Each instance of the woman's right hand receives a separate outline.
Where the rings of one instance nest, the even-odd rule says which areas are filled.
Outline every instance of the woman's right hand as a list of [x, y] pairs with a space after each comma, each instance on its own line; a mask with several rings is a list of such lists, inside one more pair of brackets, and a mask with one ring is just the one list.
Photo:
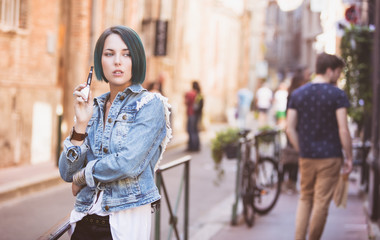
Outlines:
[[72, 192], [73, 196], [76, 196], [80, 191], [83, 187], [84, 186], [80, 186], [76, 185], [73, 181], [72, 186]]
[[74, 89], [73, 96], [75, 97], [74, 101], [75, 119], [76, 117], [75, 126], [75, 131], [79, 133], [83, 133], [86, 131], [87, 125], [92, 116], [93, 112], [93, 102], [91, 89], [89, 92], [88, 101], [85, 101], [86, 97], [85, 96], [81, 91], [82, 89], [86, 87], [86, 84], [80, 84]]

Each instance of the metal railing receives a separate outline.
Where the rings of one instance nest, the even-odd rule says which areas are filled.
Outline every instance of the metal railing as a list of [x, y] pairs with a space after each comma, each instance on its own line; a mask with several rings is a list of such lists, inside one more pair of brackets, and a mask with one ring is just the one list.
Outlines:
[[69, 215], [65, 217], [65, 218], [55, 225], [49, 230], [37, 239], [40, 240], [55, 240], [59, 239], [62, 235], [70, 229], [70, 225], [69, 220], [70, 215]]
[[[173, 229], [177, 240], [181, 239], [180, 238], [177, 224], [178, 222], [178, 218], [176, 215], [180, 198], [179, 196], [182, 194], [182, 189], [184, 192], [184, 226], [183, 239], [188, 240], [189, 212], [189, 184], [190, 164], [191, 156], [188, 155], [176, 160], [168, 163], [160, 167], [156, 172], [156, 184], [160, 192], [163, 190], [164, 195], [168, 208], [170, 216], [169, 222], [172, 231]], [[172, 207], [163, 176], [163, 172], [170, 169], [178, 166], [184, 164], [184, 171], [181, 183], [179, 188], [177, 200], [175, 209]], [[155, 240], [160, 240], [160, 228], [161, 224], [160, 217], [160, 211], [157, 211], [155, 217]], [[170, 231], [168, 239], [172, 238], [171, 237], [171, 231]], [[183, 184], [185, 185], [184, 190], [183, 188]]]
[[[184, 190], [184, 231], [183, 235], [185, 240], [189, 239], [188, 238], [189, 214], [189, 184], [190, 162], [192, 156], [188, 155], [183, 157], [165, 164], [159, 167], [156, 172], [156, 183], [158, 188], [161, 194], [161, 189], [163, 190], [164, 196], [167, 203], [170, 216], [169, 222], [171, 226], [171, 230], [174, 230], [175, 235], [178, 240], [180, 239], [177, 225], [178, 219], [176, 215], [176, 211], [174, 212], [171, 204], [163, 177], [163, 172], [178, 166], [184, 164], [184, 170], [183, 177], [181, 182], [179, 192], [179, 196], [182, 192], [183, 188], [183, 184], [185, 185]], [[61, 221], [55, 225], [49, 230], [37, 239], [40, 240], [55, 240], [59, 239], [62, 235], [70, 229], [69, 216], [67, 216]], [[160, 215], [160, 210], [155, 212], [155, 240], [160, 240], [160, 230], [161, 222]], [[178, 206], [179, 198], [177, 198], [176, 208], [174, 209], [176, 210]]]

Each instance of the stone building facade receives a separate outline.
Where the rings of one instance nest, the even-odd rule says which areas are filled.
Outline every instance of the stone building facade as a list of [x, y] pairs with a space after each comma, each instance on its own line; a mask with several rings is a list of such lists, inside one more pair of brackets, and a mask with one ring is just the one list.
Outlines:
[[62, 91], [58, 77], [59, 55], [57, 49], [57, 38], [59, 31], [60, 1], [34, 1], [18, 0], [16, 1], [1, 1], [0, 34], [0, 52], [2, 56], [0, 60], [0, 98], [2, 103], [0, 107], [0, 113], [2, 120], [0, 127], [0, 167], [43, 162], [51, 159], [57, 139], [54, 138], [57, 128], [56, 107], [61, 101]]
[[[72, 91], [76, 85], [85, 81], [90, 67], [93, 63], [93, 49], [98, 36], [107, 27], [118, 24], [128, 25], [137, 31], [143, 40], [147, 57], [147, 74], [144, 86], [159, 79], [163, 84], [164, 95], [168, 97], [173, 109], [173, 126], [175, 134], [185, 131], [184, 93], [190, 89], [192, 80], [199, 80], [205, 97], [205, 122], [225, 120], [226, 107], [233, 107], [236, 103], [236, 92], [240, 88], [255, 80], [254, 70], [252, 74], [251, 24], [253, 0], [196, 0], [192, 1], [180, 0], [48, 0], [9, 0], [0, 2], [0, 51], [3, 56], [0, 60], [0, 98], [2, 102], [0, 112], [3, 122], [0, 126], [0, 168], [56, 161], [62, 139], [68, 135], [73, 124], [73, 104]], [[168, 28], [159, 35], [165, 44], [164, 54], [156, 54], [158, 20]], [[106, 83], [94, 81], [92, 88], [94, 97], [108, 90]]]

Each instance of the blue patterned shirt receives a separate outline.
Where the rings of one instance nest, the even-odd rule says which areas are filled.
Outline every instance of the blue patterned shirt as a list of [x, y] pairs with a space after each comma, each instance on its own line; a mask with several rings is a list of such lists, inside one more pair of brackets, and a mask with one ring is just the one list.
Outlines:
[[348, 108], [350, 104], [345, 92], [333, 85], [326, 83], [308, 83], [297, 89], [291, 95], [289, 103], [289, 108], [297, 110], [297, 128], [300, 150], [300, 156], [304, 158], [323, 158], [342, 157], [342, 148], [339, 136], [338, 127], [336, 116], [336, 110], [340, 108]]

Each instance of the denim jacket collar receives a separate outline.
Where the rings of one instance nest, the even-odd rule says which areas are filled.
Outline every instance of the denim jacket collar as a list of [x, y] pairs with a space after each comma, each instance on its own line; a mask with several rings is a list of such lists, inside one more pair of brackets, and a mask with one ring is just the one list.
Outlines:
[[[141, 84], [132, 84], [131, 86], [127, 87], [124, 91], [120, 93], [120, 92], [117, 94], [123, 94], [121, 95], [127, 96], [128, 94], [128, 92], [136, 93], [137, 94], [142, 92], [143, 91], [148, 91], [144, 88], [143, 88]], [[109, 96], [110, 92], [108, 92], [101, 95], [102, 96], [96, 97], [94, 99], [94, 105], [100, 105], [102, 106], [107, 100]]]
[[134, 93], [139, 93], [143, 91], [146, 91], [146, 89], [141, 86], [143, 85], [139, 84], [133, 84], [127, 88], [122, 92], [127, 93], [128, 91], [129, 90]]

